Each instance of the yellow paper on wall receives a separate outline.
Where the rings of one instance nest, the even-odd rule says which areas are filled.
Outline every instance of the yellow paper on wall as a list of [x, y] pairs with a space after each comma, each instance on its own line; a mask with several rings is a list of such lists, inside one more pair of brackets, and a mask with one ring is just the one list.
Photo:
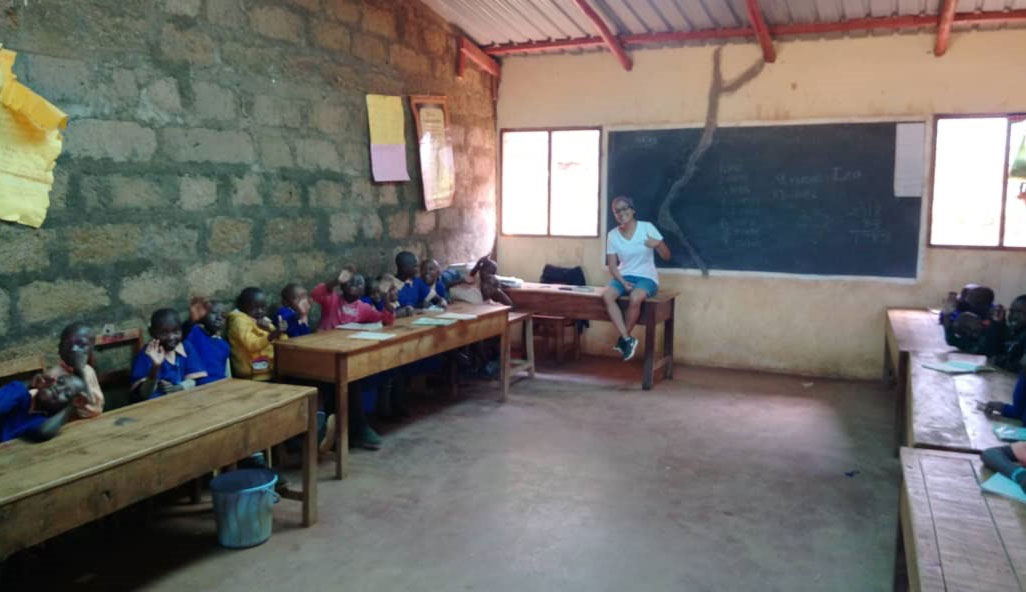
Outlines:
[[400, 96], [392, 96], [368, 94], [366, 98], [367, 102], [371, 144], [405, 144], [403, 105]]
[[12, 71], [16, 54], [0, 47], [0, 220], [15, 222], [38, 228], [44, 221], [49, 204], [49, 192], [52, 186], [55, 161], [60, 154], [63, 139], [59, 130], [66, 126], [67, 115], [17, 81]]

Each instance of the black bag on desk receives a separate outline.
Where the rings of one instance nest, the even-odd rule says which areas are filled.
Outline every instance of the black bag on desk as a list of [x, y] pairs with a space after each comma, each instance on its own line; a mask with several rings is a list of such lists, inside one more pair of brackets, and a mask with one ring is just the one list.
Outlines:
[[546, 264], [543, 269], [540, 282], [550, 284], [561, 284], [579, 286], [585, 286], [586, 282], [583, 270], [580, 266], [571, 268], [567, 268]]
[[[586, 286], [586, 281], [582, 267], [578, 266], [571, 268], [560, 267], [549, 264], [546, 264], [543, 269], [540, 282], [546, 284], [560, 284], [578, 286]], [[577, 329], [578, 333], [582, 333], [584, 329], [590, 326], [588, 321], [577, 321]]]

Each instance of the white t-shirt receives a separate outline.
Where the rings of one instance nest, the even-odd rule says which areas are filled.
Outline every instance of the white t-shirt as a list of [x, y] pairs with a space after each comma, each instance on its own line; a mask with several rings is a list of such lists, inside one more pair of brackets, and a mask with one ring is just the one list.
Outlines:
[[645, 241], [649, 238], [663, 240], [663, 236], [653, 224], [643, 221], [637, 221], [635, 232], [629, 241], [622, 235], [618, 226], [608, 232], [606, 251], [607, 255], [614, 254], [619, 258], [619, 270], [624, 277], [630, 275], [650, 279], [658, 285], [658, 277], [654, 259], [654, 250], [645, 246]]

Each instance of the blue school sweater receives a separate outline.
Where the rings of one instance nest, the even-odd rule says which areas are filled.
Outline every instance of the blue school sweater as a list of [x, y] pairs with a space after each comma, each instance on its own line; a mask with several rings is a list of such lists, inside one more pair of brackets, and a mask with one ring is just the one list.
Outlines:
[[[176, 386], [186, 379], [199, 379], [206, 376], [206, 371], [200, 357], [190, 344], [183, 342], [176, 348], [174, 362], [163, 360], [157, 375], [157, 381], [165, 380]], [[148, 378], [149, 373], [153, 366], [153, 362], [143, 349], [142, 351], [138, 352], [133, 363], [131, 375], [131, 384], [133, 389]], [[155, 398], [167, 394], [158, 388], [154, 392], [151, 398]]]
[[208, 335], [201, 326], [195, 324], [186, 338], [185, 343], [191, 346], [208, 375], [195, 381], [199, 385], [205, 384], [226, 378], [227, 362], [230, 355], [230, 347], [225, 339]]
[[368, 296], [363, 296], [360, 300], [365, 303], [369, 304], [379, 311], [383, 310], [384, 306], [384, 301], [379, 302], [375, 302], [372, 298]]
[[420, 278], [415, 278], [411, 281], [406, 281], [398, 293], [398, 306], [403, 307], [409, 306], [412, 307], [417, 307], [420, 301], [419, 294], [419, 290], [417, 287], [416, 282]]
[[300, 316], [298, 312], [287, 306], [281, 306], [277, 312], [277, 316], [285, 321], [287, 325], [286, 334], [291, 338], [297, 337], [310, 334], [312, 330], [308, 323], [304, 324], [300, 323]]
[[29, 389], [23, 382], [15, 381], [0, 387], [0, 443], [20, 437], [28, 432], [39, 428], [46, 419], [46, 414], [30, 412], [32, 398]]
[[[431, 287], [421, 277], [416, 277], [413, 282], [417, 290], [417, 306], [422, 304], [426, 307], [431, 305], [431, 303], [423, 302], [431, 291]], [[440, 277], [435, 283], [435, 292], [437, 296], [448, 300], [448, 294], [444, 283]]]
[[1021, 372], [1013, 391], [1013, 403], [1004, 405], [1002, 409], [1001, 414], [1006, 417], [1021, 420], [1026, 426], [1026, 372]]

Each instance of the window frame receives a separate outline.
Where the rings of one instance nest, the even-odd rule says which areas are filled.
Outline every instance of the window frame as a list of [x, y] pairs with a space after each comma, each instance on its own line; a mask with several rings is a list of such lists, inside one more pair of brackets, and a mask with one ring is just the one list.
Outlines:
[[[933, 118], [931, 156], [929, 181], [929, 193], [930, 197], [927, 209], [926, 247], [934, 249], [951, 249], [993, 251], [1026, 251], [1026, 247], [1004, 245], [1006, 224], [1006, 210], [1008, 202], [1008, 182], [1009, 178], [1011, 131], [1012, 118], [1026, 117], [1026, 113], [1017, 112], [999, 113], [943, 114], [935, 114]], [[938, 127], [940, 119], [977, 119], [980, 118], [1005, 118], [1009, 120], [1006, 127], [1001, 208], [999, 227], [998, 246], [936, 244], [932, 243], [933, 207], [937, 152]]]
[[[603, 148], [603, 126], [561, 126], [559, 127], [518, 127], [500, 128], [498, 139], [498, 178], [497, 183], [498, 209], [497, 213], [498, 233], [500, 237], [592, 239], [599, 238], [602, 221], [602, 196]], [[597, 218], [594, 234], [580, 235], [564, 235], [551, 233], [551, 183], [552, 133], [561, 131], [595, 131], [599, 132], [598, 143], [598, 165], [597, 169], [598, 179], [596, 194], [596, 206]], [[503, 137], [506, 132], [548, 132], [547, 173], [547, 206], [546, 211], [547, 221], [545, 234], [534, 234], [504, 233], [502, 221], [503, 205]]]

